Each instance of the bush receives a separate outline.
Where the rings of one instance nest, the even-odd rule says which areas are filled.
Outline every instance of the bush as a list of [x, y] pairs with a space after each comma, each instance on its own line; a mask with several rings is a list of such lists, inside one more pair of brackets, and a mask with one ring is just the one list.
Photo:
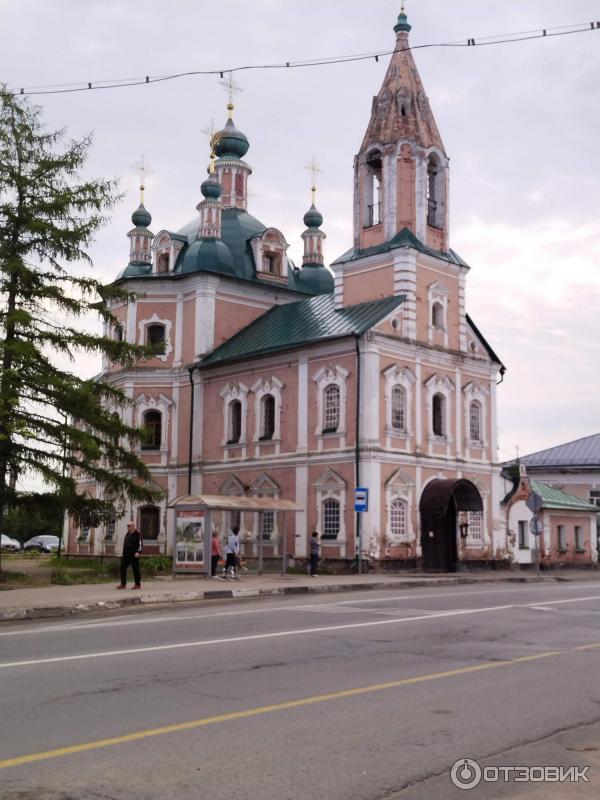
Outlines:
[[152, 556], [142, 557], [140, 560], [140, 566], [143, 577], [152, 577], [159, 573], [166, 573], [170, 574], [172, 571], [172, 557], [164, 555], [154, 555]]

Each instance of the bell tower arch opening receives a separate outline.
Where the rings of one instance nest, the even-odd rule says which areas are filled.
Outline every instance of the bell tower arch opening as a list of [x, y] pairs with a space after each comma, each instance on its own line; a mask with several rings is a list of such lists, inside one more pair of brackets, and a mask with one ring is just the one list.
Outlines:
[[419, 505], [421, 529], [421, 543], [423, 567], [426, 571], [441, 572], [456, 572], [458, 564], [459, 540], [462, 533], [458, 525], [460, 512], [483, 512], [483, 501], [478, 489], [470, 480], [462, 479], [435, 479], [425, 487]]
[[365, 163], [366, 177], [364, 184], [365, 189], [364, 208], [365, 214], [363, 227], [373, 227], [382, 223], [383, 217], [383, 171], [382, 152], [378, 149], [372, 149], [367, 154]]
[[445, 194], [445, 183], [444, 172], [440, 158], [436, 153], [431, 153], [427, 160], [427, 225], [440, 230], [444, 228], [445, 210], [446, 201]]

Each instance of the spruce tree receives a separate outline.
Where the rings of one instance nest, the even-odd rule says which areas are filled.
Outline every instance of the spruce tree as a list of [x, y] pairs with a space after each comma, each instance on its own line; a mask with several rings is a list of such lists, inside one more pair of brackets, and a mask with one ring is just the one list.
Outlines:
[[118, 500], [153, 502], [161, 495], [144, 464], [131, 448], [142, 434], [124, 423], [121, 411], [128, 400], [121, 390], [105, 381], [80, 377], [77, 360], [86, 354], [105, 355], [112, 363], [127, 366], [149, 355], [148, 349], [85, 329], [90, 312], [100, 315], [108, 331], [115, 322], [109, 306], [117, 298], [134, 299], [116, 286], [106, 286], [89, 274], [92, 263], [87, 250], [118, 198], [115, 181], [85, 179], [82, 174], [91, 142], [90, 137], [67, 142], [64, 131], [46, 131], [39, 108], [0, 87], [0, 532], [4, 510], [38, 502], [41, 498], [16, 491], [24, 478], [42, 483], [50, 493], [57, 494], [64, 509], [82, 525], [96, 526], [114, 516], [113, 503], [78, 493], [75, 477], [85, 475], [105, 488], [106, 494]]

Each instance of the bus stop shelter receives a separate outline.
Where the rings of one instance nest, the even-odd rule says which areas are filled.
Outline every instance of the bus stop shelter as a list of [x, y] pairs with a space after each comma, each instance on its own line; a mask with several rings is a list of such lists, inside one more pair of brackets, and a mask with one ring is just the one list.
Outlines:
[[[279, 512], [281, 522], [279, 526], [282, 546], [282, 573], [285, 574], [287, 569], [287, 542], [285, 525], [287, 512], [297, 513], [303, 509], [291, 500], [278, 500], [268, 497], [253, 497], [203, 494], [201, 495], [183, 495], [172, 500], [167, 507], [174, 516], [173, 571], [180, 574], [201, 574], [210, 575], [211, 538], [213, 529], [212, 516], [215, 512], [251, 512], [258, 513], [266, 511]], [[263, 574], [263, 539], [259, 530], [257, 545], [258, 573]]]

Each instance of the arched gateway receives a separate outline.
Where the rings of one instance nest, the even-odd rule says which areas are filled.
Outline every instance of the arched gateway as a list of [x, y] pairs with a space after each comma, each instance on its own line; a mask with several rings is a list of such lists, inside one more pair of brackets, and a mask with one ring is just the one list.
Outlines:
[[420, 505], [421, 537], [423, 568], [428, 571], [452, 572], [456, 571], [458, 558], [458, 518], [459, 512], [483, 512], [482, 499], [476, 486], [468, 479], [437, 479], [427, 485], [421, 497]]

